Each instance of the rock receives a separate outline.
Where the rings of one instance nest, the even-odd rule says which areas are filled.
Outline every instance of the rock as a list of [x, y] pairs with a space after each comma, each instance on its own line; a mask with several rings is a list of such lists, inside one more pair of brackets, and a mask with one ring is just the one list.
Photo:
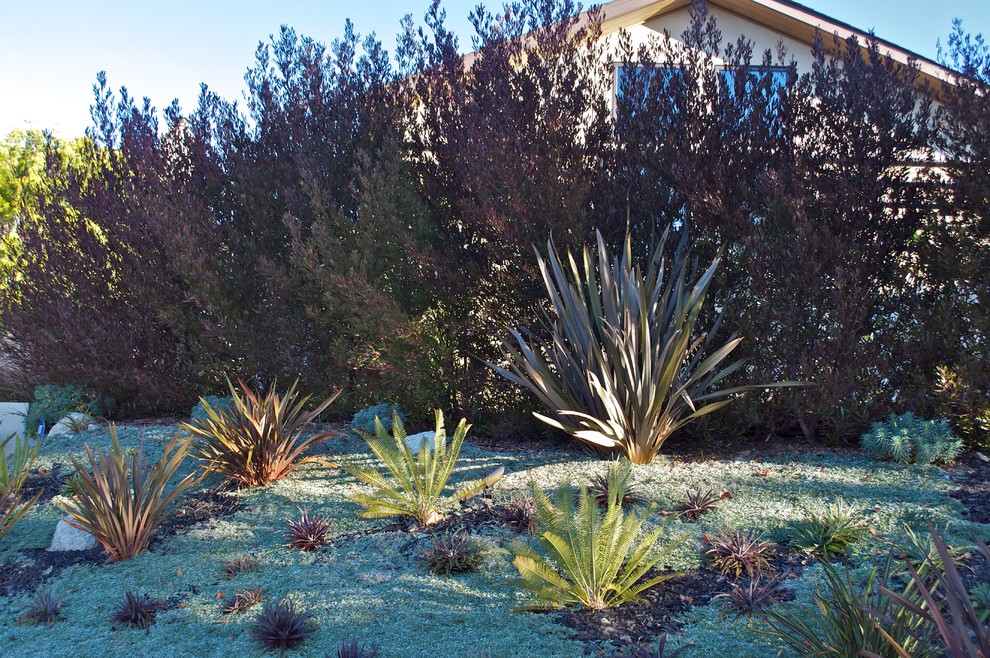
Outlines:
[[[0, 402], [0, 442], [12, 435], [24, 437], [24, 418], [27, 414], [29, 405], [25, 403]], [[9, 449], [12, 449], [13, 443], [11, 441]]]
[[95, 538], [87, 532], [74, 527], [68, 524], [64, 518], [58, 522], [50, 547], [47, 549], [52, 552], [69, 551], [77, 551], [90, 550], [96, 548], [98, 544]]
[[434, 445], [435, 432], [431, 431], [428, 431], [406, 436], [405, 441], [411, 452], [418, 453], [421, 447], [425, 444], [428, 450], [432, 450]]
[[78, 432], [98, 429], [99, 427], [88, 414], [80, 412], [73, 412], [68, 415], [57, 422], [48, 433], [48, 436], [54, 436]]

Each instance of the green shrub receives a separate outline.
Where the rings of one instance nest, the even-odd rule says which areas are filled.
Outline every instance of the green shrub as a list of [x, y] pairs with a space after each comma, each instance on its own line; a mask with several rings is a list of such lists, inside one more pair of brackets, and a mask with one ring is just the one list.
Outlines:
[[352, 419], [351, 424], [352, 429], [356, 432], [366, 434], [373, 434], [376, 430], [375, 422], [376, 418], [380, 420], [386, 431], [392, 431], [392, 418], [394, 413], [403, 423], [407, 420], [406, 416], [397, 405], [383, 402], [363, 409], [355, 413]]
[[836, 556], [845, 555], [851, 545], [862, 538], [867, 534], [867, 528], [859, 518], [859, 510], [840, 499], [827, 507], [823, 513], [815, 515], [796, 526], [792, 532], [790, 542], [793, 547], [800, 551], [826, 560]]
[[488, 365], [508, 380], [534, 393], [550, 414], [535, 417], [607, 454], [619, 452], [636, 464], [650, 463], [672, 433], [691, 421], [722, 408], [749, 386], [720, 387], [728, 376], [742, 368], [742, 362], [725, 363], [742, 338], [733, 337], [722, 346], [715, 343], [722, 315], [706, 330], [698, 325], [720, 258], [715, 258], [699, 276], [694, 273], [685, 242], [671, 264], [665, 257], [666, 231], [643, 270], [634, 262], [629, 235], [620, 259], [610, 256], [600, 233], [595, 256], [587, 247], [579, 259], [568, 253], [569, 268], [565, 267], [549, 243], [547, 260], [537, 253], [538, 264], [553, 307], [553, 316], [544, 317], [544, 331], [532, 335], [510, 328], [514, 341], [505, 340], [502, 347], [508, 366]]
[[869, 432], [862, 435], [861, 444], [864, 450], [874, 458], [894, 461], [901, 464], [926, 464], [951, 462], [963, 451], [963, 442], [952, 430], [946, 420], [926, 421], [910, 412], [899, 415], [892, 414], [886, 421], [874, 423]]
[[229, 411], [235, 408], [234, 402], [232, 396], [217, 396], [209, 395], [200, 398], [196, 405], [191, 409], [190, 416], [191, 422], [194, 423], [206, 421], [209, 417], [204, 404], [209, 405], [212, 409], [220, 411]]
[[389, 436], [380, 420], [376, 420], [376, 436], [364, 435], [365, 441], [391, 477], [387, 476], [378, 469], [349, 464], [344, 467], [357, 479], [376, 488], [372, 493], [352, 496], [350, 500], [366, 507], [358, 516], [366, 518], [379, 518], [393, 516], [409, 516], [426, 526], [440, 522], [444, 510], [460, 501], [476, 495], [499, 480], [503, 472], [502, 467], [484, 478], [462, 484], [452, 495], [445, 496], [444, 491], [455, 469], [458, 456], [470, 425], [462, 418], [456, 429], [449, 448], [442, 411], [436, 413], [436, 428], [432, 449], [425, 442], [415, 455], [407, 445], [405, 429], [398, 416], [393, 416], [393, 436]]
[[576, 495], [570, 483], [561, 483], [552, 500], [533, 483], [531, 489], [537, 510], [537, 533], [545, 555], [538, 552], [529, 545], [519, 541], [513, 542], [514, 564], [520, 577], [511, 582], [534, 595], [534, 603], [523, 608], [539, 610], [578, 605], [597, 610], [609, 608], [639, 599], [640, 593], [671, 578], [677, 574], [662, 574], [643, 580], [647, 573], [668, 555], [673, 545], [654, 552], [655, 545], [670, 523], [661, 526], [636, 541], [646, 518], [656, 507], [655, 503], [648, 506], [641, 516], [623, 511], [620, 486], [609, 487], [609, 499], [604, 514], [600, 513], [593, 493], [584, 485]]
[[114, 401], [110, 396], [102, 395], [92, 390], [79, 385], [57, 384], [47, 384], [35, 388], [33, 401], [30, 405], [25, 421], [25, 436], [36, 437], [39, 423], [44, 418], [46, 428], [50, 429], [56, 423], [70, 413], [79, 412], [94, 418], [106, 417], [114, 411]]

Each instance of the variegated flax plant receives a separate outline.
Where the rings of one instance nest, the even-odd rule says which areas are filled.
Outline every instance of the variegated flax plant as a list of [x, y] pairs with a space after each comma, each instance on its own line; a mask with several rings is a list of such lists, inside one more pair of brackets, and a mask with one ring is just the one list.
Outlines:
[[716, 347], [715, 338], [724, 318], [721, 313], [707, 332], [696, 327], [720, 259], [716, 257], [698, 278], [693, 276], [685, 235], [671, 263], [663, 252], [670, 229], [666, 230], [644, 270], [634, 262], [629, 235], [621, 258], [611, 257], [599, 233], [597, 255], [584, 248], [580, 266], [569, 251], [565, 268], [550, 242], [546, 259], [537, 251], [538, 262], [554, 311], [543, 318], [546, 339], [510, 327], [511, 338], [502, 343], [507, 365], [487, 364], [502, 376], [533, 393], [550, 412], [534, 416], [588, 444], [602, 454], [622, 453], [634, 464], [650, 463], [672, 433], [691, 421], [724, 407], [737, 395], [756, 386], [742, 385], [719, 389], [717, 385], [741, 368], [744, 361], [725, 362], [742, 340], [738, 336]]

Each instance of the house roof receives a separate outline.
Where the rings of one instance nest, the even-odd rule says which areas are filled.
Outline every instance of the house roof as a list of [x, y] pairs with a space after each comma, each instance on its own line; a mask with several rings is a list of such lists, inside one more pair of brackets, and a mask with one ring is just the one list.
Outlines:
[[[838, 34], [842, 40], [854, 36], [864, 43], [870, 34], [791, 0], [708, 0], [710, 6], [721, 8], [763, 25], [791, 38], [810, 45], [818, 32], [827, 35]], [[614, 0], [601, 6], [603, 14], [602, 30], [605, 34], [636, 25], [690, 5], [690, 0]], [[937, 87], [941, 82], [951, 82], [954, 78], [954, 72], [932, 60], [885, 40], [874, 37], [878, 42], [882, 51], [895, 61], [906, 64], [911, 60], [915, 61], [923, 78]]]

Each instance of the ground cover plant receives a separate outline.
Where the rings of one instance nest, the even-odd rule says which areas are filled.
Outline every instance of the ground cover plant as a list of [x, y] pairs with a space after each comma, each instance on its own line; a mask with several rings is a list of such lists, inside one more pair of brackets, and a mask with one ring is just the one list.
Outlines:
[[[491, 552], [475, 571], [434, 575], [421, 557], [434, 540], [460, 528], [507, 552], [520, 539], [541, 552], [540, 539], [499, 520], [503, 504], [532, 495], [532, 485], [551, 496], [562, 480], [587, 483], [607, 474], [610, 464], [575, 451], [516, 449], [482, 450], [469, 437], [461, 449], [450, 487], [476, 480], [504, 464], [507, 472], [491, 493], [450, 508], [438, 533], [358, 516], [364, 507], [349, 500], [356, 493], [375, 489], [324, 462], [307, 462], [277, 483], [234, 493], [243, 503], [231, 515], [213, 517], [152, 539], [148, 552], [115, 564], [99, 554], [41, 577], [52, 530], [61, 514], [57, 498], [32, 508], [0, 545], [0, 634], [17, 636], [19, 649], [59, 656], [124, 654], [209, 655], [233, 652], [255, 655], [262, 649], [251, 634], [263, 606], [224, 612], [237, 603], [237, 593], [263, 589], [265, 601], [293, 600], [316, 617], [312, 634], [297, 648], [298, 655], [332, 655], [349, 636], [380, 645], [378, 655], [433, 656], [439, 646], [447, 656], [543, 656], [569, 658], [582, 655], [591, 644], [619, 655], [653, 655], [660, 627], [668, 629], [667, 653], [684, 647], [681, 658], [704, 658], [713, 652], [745, 658], [792, 655], [783, 642], [769, 636], [761, 611], [737, 619], [728, 600], [691, 592], [692, 605], [680, 600], [682, 581], [673, 578], [642, 594], [650, 602], [651, 591], [677, 602], [660, 604], [674, 624], [667, 627], [621, 626], [651, 608], [617, 608], [610, 627], [595, 621], [595, 640], [583, 640], [561, 613], [537, 614], [512, 610], [533, 601], [523, 589], [503, 585], [518, 577], [511, 553]], [[704, 540], [725, 528], [760, 534], [782, 546], [780, 557], [771, 557], [772, 570], [782, 570], [786, 596], [771, 611], [812, 604], [822, 585], [822, 569], [785, 547], [792, 529], [808, 517], [825, 513], [826, 500], [841, 498], [863, 510], [862, 519], [874, 532], [849, 547], [849, 564], [867, 572], [907, 527], [924, 536], [927, 520], [948, 531], [954, 546], [973, 545], [970, 530], [990, 539], [986, 527], [961, 520], [961, 505], [949, 495], [954, 487], [940, 468], [878, 462], [855, 452], [765, 452], [758, 458], [732, 452], [700, 461], [681, 455], [660, 455], [652, 465], [634, 467], [632, 475], [645, 502], [659, 507], [643, 521], [644, 534], [671, 523], [665, 538], [685, 537], [659, 566], [674, 573], [720, 575], [710, 565]], [[170, 602], [146, 631], [113, 630], [113, 609], [129, 590]], [[286, 547], [286, 521], [303, 508], [330, 520], [330, 543], [315, 553]], [[149, 464], [157, 462], [176, 433], [176, 426], [120, 426], [116, 429], [122, 452], [141, 447]], [[688, 492], [698, 490], [733, 491], [717, 509], [690, 522], [676, 518], [676, 508]], [[36, 591], [48, 590], [64, 601], [59, 622], [36, 628], [16, 621], [34, 602]], [[320, 447], [338, 463], [369, 463], [374, 458], [364, 440], [344, 433]], [[47, 439], [36, 464], [41, 469], [67, 464], [81, 449], [79, 436]], [[108, 427], [86, 433], [80, 438], [97, 450], [111, 447]], [[439, 638], [429, 646], [409, 645], [410, 632]], [[184, 460], [173, 481], [198, 472], [193, 460]], [[19, 586], [6, 579], [20, 572], [35, 574]], [[66, 642], [52, 650], [52, 633]], [[662, 540], [655, 547], [665, 551], [673, 541]], [[738, 585], [749, 586], [745, 571]], [[642, 515], [635, 506], [624, 513]]]

